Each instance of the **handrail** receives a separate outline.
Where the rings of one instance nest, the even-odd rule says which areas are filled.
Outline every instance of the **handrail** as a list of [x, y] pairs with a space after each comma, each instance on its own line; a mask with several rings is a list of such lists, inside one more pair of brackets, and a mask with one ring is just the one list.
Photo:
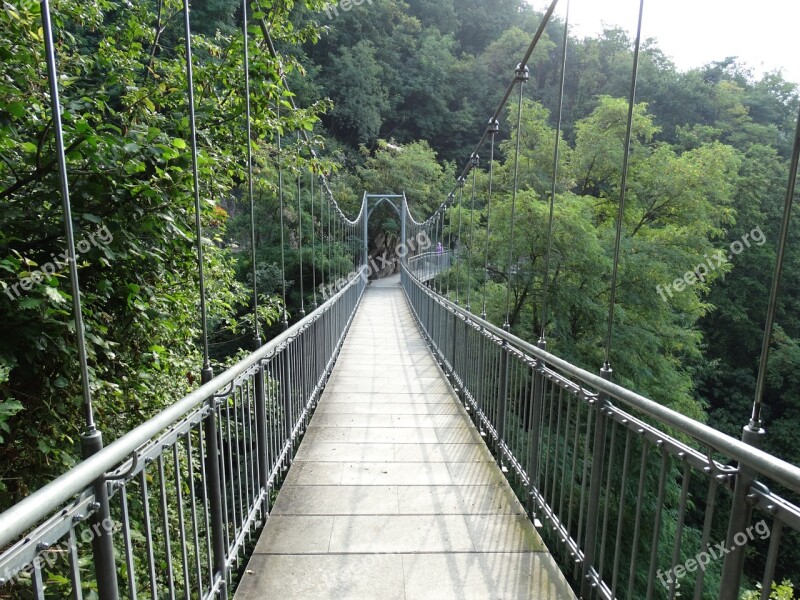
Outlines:
[[366, 267], [362, 266], [359, 272], [348, 284], [313, 312], [268, 342], [252, 354], [174, 404], [105, 447], [102, 451], [87, 459], [8, 509], [0, 515], [0, 547], [4, 547], [13, 542], [40, 521], [51, 515], [54, 509], [69, 501], [128, 458], [138, 449], [164, 430], [175, 423], [186, 414], [210, 399], [219, 390], [228, 385], [279, 349], [327, 312], [352, 286], [357, 285]]

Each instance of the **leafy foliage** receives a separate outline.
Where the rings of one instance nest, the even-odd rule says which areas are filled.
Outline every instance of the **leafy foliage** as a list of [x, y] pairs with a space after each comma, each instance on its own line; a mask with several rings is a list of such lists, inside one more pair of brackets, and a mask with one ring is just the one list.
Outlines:
[[[89, 250], [79, 253], [78, 264], [96, 416], [108, 441], [125, 432], [193, 388], [200, 365], [194, 195], [187, 110], [185, 61], [182, 54], [181, 3], [173, 0], [122, 6], [112, 1], [89, 4], [67, 0], [54, 9], [71, 200], [78, 247], [90, 239]], [[55, 163], [53, 128], [42, 50], [39, 3], [23, 0], [0, 11], [4, 73], [0, 85], [0, 266], [0, 310], [4, 316], [0, 348], [0, 430], [13, 433], [1, 447], [5, 506], [78, 461], [82, 401], [67, 269], [46, 270], [66, 250]], [[211, 341], [241, 333], [252, 294], [244, 281], [235, 279], [236, 258], [224, 242], [228, 214], [217, 203], [235, 193], [246, 176], [243, 162], [242, 35], [211, 37], [194, 34], [196, 99], [199, 147], [200, 202]], [[321, 105], [292, 112], [279, 78], [279, 66], [262, 44], [251, 45], [253, 84], [253, 135], [259, 160], [268, 161], [276, 128], [312, 128]], [[270, 15], [275, 37], [296, 44], [314, 36], [312, 28], [293, 28], [284, 9], [276, 8]], [[265, 299], [260, 317], [268, 325], [278, 314], [276, 302]], [[280, 120], [276, 114], [276, 102], [284, 106]], [[47, 274], [35, 280], [39, 268]], [[29, 288], [24, 278], [35, 277]]]

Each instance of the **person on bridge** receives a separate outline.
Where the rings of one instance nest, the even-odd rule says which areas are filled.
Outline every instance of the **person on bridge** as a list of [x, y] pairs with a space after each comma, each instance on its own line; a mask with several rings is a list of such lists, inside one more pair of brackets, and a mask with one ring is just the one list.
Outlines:
[[438, 242], [437, 245], [437, 254], [440, 255], [443, 253], [443, 247], [441, 242]]

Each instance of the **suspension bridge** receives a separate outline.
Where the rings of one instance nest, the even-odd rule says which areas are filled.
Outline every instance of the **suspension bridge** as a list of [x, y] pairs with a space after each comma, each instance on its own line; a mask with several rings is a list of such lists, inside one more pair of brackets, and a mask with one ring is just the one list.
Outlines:
[[[84, 598], [87, 590], [100, 600], [152, 598], [338, 598], [600, 598], [604, 599], [707, 598], [705, 581], [711, 574], [720, 581], [719, 600], [738, 600], [745, 572], [758, 572], [767, 600], [786, 530], [800, 531], [800, 469], [760, 450], [762, 395], [800, 152], [800, 128], [795, 142], [752, 419], [737, 440], [614, 383], [610, 356], [629, 155], [624, 153], [604, 364], [593, 374], [548, 352], [544, 328], [534, 344], [511, 334], [508, 325], [488, 322], [483, 288], [489, 264], [453, 299], [448, 273], [463, 260], [460, 206], [475, 206], [477, 170], [488, 167], [487, 230], [491, 227], [494, 158], [501, 111], [516, 110], [518, 134], [528, 62], [557, 4], [553, 1], [452, 192], [428, 218], [418, 221], [402, 193], [365, 194], [359, 214], [348, 219], [323, 176], [318, 181], [319, 202], [310, 243], [345, 247], [351, 264], [326, 275], [333, 292], [300, 318], [274, 338], [264, 343], [254, 318], [255, 350], [234, 366], [215, 376], [209, 359], [189, 5], [183, 9], [204, 357], [200, 387], [105, 447], [92, 408], [91, 381], [84, 336], [56, 58], [49, 3], [42, 0], [42, 20], [70, 274], [86, 416], [82, 462], [0, 515], [0, 596], [18, 598]], [[368, 218], [381, 202], [391, 202], [402, 224], [402, 238], [431, 241], [402, 257], [400, 276], [369, 285]], [[253, 252], [255, 232], [247, 43], [243, 45]], [[768, 524], [769, 540], [764, 560], [745, 552], [756, 521]], [[630, 92], [626, 145], [630, 145], [643, 7], [641, 3]], [[516, 202], [520, 152], [518, 136], [510, 189]], [[280, 172], [280, 218], [283, 237], [284, 177]], [[509, 245], [508, 280], [515, 263], [513, 244]], [[509, 228], [519, 227], [512, 204]], [[547, 231], [551, 235], [555, 182]], [[246, 0], [242, 36], [248, 37]], [[553, 181], [559, 160], [556, 142]], [[722, 528], [725, 540], [711, 538]]]

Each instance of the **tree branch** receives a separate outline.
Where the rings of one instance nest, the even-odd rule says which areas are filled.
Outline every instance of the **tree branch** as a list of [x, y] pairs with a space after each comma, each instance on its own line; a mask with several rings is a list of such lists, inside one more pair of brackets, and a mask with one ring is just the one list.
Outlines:
[[[40, 179], [50, 172], [57, 162], [55, 157], [45, 164], [39, 167], [31, 173], [20, 179], [0, 193], [0, 200], [6, 199], [29, 184], [34, 182]], [[80, 136], [65, 149], [65, 154], [69, 153], [85, 141], [85, 137]]]

